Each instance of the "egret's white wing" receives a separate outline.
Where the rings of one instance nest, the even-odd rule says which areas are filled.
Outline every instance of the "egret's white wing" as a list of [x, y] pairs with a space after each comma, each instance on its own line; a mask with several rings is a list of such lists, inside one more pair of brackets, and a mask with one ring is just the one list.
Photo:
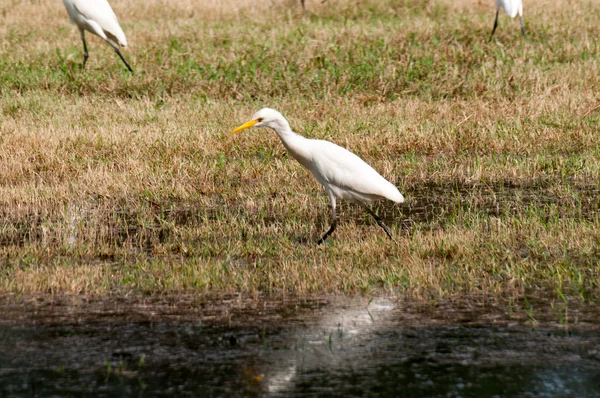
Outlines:
[[368, 196], [377, 196], [397, 202], [403, 202], [403, 197], [395, 186], [384, 178], [370, 166], [356, 155], [349, 151], [337, 145], [327, 141], [317, 140], [313, 140], [314, 150], [312, 157], [316, 171], [325, 182], [333, 185], [342, 189], [353, 191]]
[[116, 42], [124, 47], [128, 44], [124, 33], [120, 26], [117, 18], [107, 0], [72, 0], [74, 7], [87, 19], [96, 22], [110, 39], [118, 41]]

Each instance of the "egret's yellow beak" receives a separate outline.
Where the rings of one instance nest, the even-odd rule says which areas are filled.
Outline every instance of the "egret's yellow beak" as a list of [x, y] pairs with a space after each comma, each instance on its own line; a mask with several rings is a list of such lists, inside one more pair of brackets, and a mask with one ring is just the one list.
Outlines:
[[231, 133], [232, 134], [236, 133], [248, 128], [252, 127], [259, 122], [256, 120], [250, 120], [244, 124], [234, 129]]

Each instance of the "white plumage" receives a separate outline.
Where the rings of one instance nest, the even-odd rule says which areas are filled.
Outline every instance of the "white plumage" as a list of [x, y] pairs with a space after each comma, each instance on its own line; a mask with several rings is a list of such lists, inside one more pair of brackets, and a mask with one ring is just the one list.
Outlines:
[[522, 17], [522, 0], [496, 0], [496, 7], [497, 11], [500, 8], [504, 9], [506, 13], [510, 18], [514, 18], [518, 14]]
[[[307, 139], [297, 135], [298, 144], [306, 145], [306, 151], [311, 153], [305, 161], [310, 162], [308, 168], [321, 184], [328, 190], [332, 191], [336, 198], [348, 200], [358, 203], [369, 202], [380, 199], [387, 199], [400, 204], [405, 200], [396, 187], [385, 179], [370, 166], [353, 153], [337, 145], [327, 141]], [[286, 145], [287, 149], [292, 153], [290, 146]]]
[[89, 56], [85, 39], [85, 31], [95, 34], [105, 40], [116, 52], [129, 70], [133, 71], [122, 55], [118, 47], [120, 45], [126, 48], [127, 44], [127, 40], [125, 35], [112, 8], [106, 0], [63, 0], [67, 12], [72, 23], [76, 25], [79, 29], [84, 48], [84, 67]]
[[523, 20], [523, 9], [522, 0], [496, 0], [496, 13], [494, 25], [490, 39], [491, 40], [497, 27], [498, 23], [499, 10], [504, 9], [506, 13], [510, 18], [514, 18], [518, 13], [519, 17], [521, 26], [521, 30], [523, 37], [526, 37], [525, 28]]
[[344, 199], [363, 205], [385, 231], [389, 237], [393, 239], [390, 231], [380, 218], [367, 205], [378, 199], [387, 199], [397, 203], [404, 203], [404, 197], [395, 186], [384, 178], [360, 158], [351, 152], [333, 143], [322, 140], [308, 139], [293, 132], [287, 121], [278, 111], [268, 108], [264, 108], [257, 112], [250, 121], [233, 130], [232, 134], [251, 127], [269, 127], [275, 131], [290, 154], [294, 158], [312, 173], [315, 177], [325, 188], [328, 194], [332, 209], [333, 221], [330, 229], [318, 243], [322, 243], [335, 229], [337, 224], [336, 205], [336, 199]]

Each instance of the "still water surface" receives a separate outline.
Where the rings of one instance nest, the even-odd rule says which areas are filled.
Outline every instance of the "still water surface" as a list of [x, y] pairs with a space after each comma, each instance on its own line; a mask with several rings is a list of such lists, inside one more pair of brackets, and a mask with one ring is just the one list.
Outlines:
[[467, 306], [451, 303], [443, 305], [418, 305], [393, 299], [329, 298], [275, 301], [240, 299], [201, 300], [187, 297], [148, 301], [121, 299], [79, 302], [42, 298], [26, 301], [4, 300], [0, 325], [0, 397], [64, 397], [261, 396], [520, 397], [600, 397], [600, 313], [591, 306], [580, 305], [580, 309], [546, 303], [522, 311], [515, 305], [480, 302]]

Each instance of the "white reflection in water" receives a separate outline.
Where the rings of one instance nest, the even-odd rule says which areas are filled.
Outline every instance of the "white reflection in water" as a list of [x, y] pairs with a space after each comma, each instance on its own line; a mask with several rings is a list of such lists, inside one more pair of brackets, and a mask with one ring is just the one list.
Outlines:
[[295, 345], [287, 350], [281, 350], [273, 353], [272, 365], [265, 373], [264, 385], [269, 393], [282, 394], [289, 390], [299, 372], [307, 372], [316, 371], [326, 366], [329, 371], [358, 365], [357, 358], [367, 354], [372, 354], [369, 349], [376, 350], [373, 335], [374, 330], [390, 321], [395, 307], [394, 302], [386, 298], [375, 298], [370, 301], [364, 300], [364, 305], [360, 305], [337, 309], [325, 308], [320, 319], [306, 328], [299, 328], [295, 334]]

